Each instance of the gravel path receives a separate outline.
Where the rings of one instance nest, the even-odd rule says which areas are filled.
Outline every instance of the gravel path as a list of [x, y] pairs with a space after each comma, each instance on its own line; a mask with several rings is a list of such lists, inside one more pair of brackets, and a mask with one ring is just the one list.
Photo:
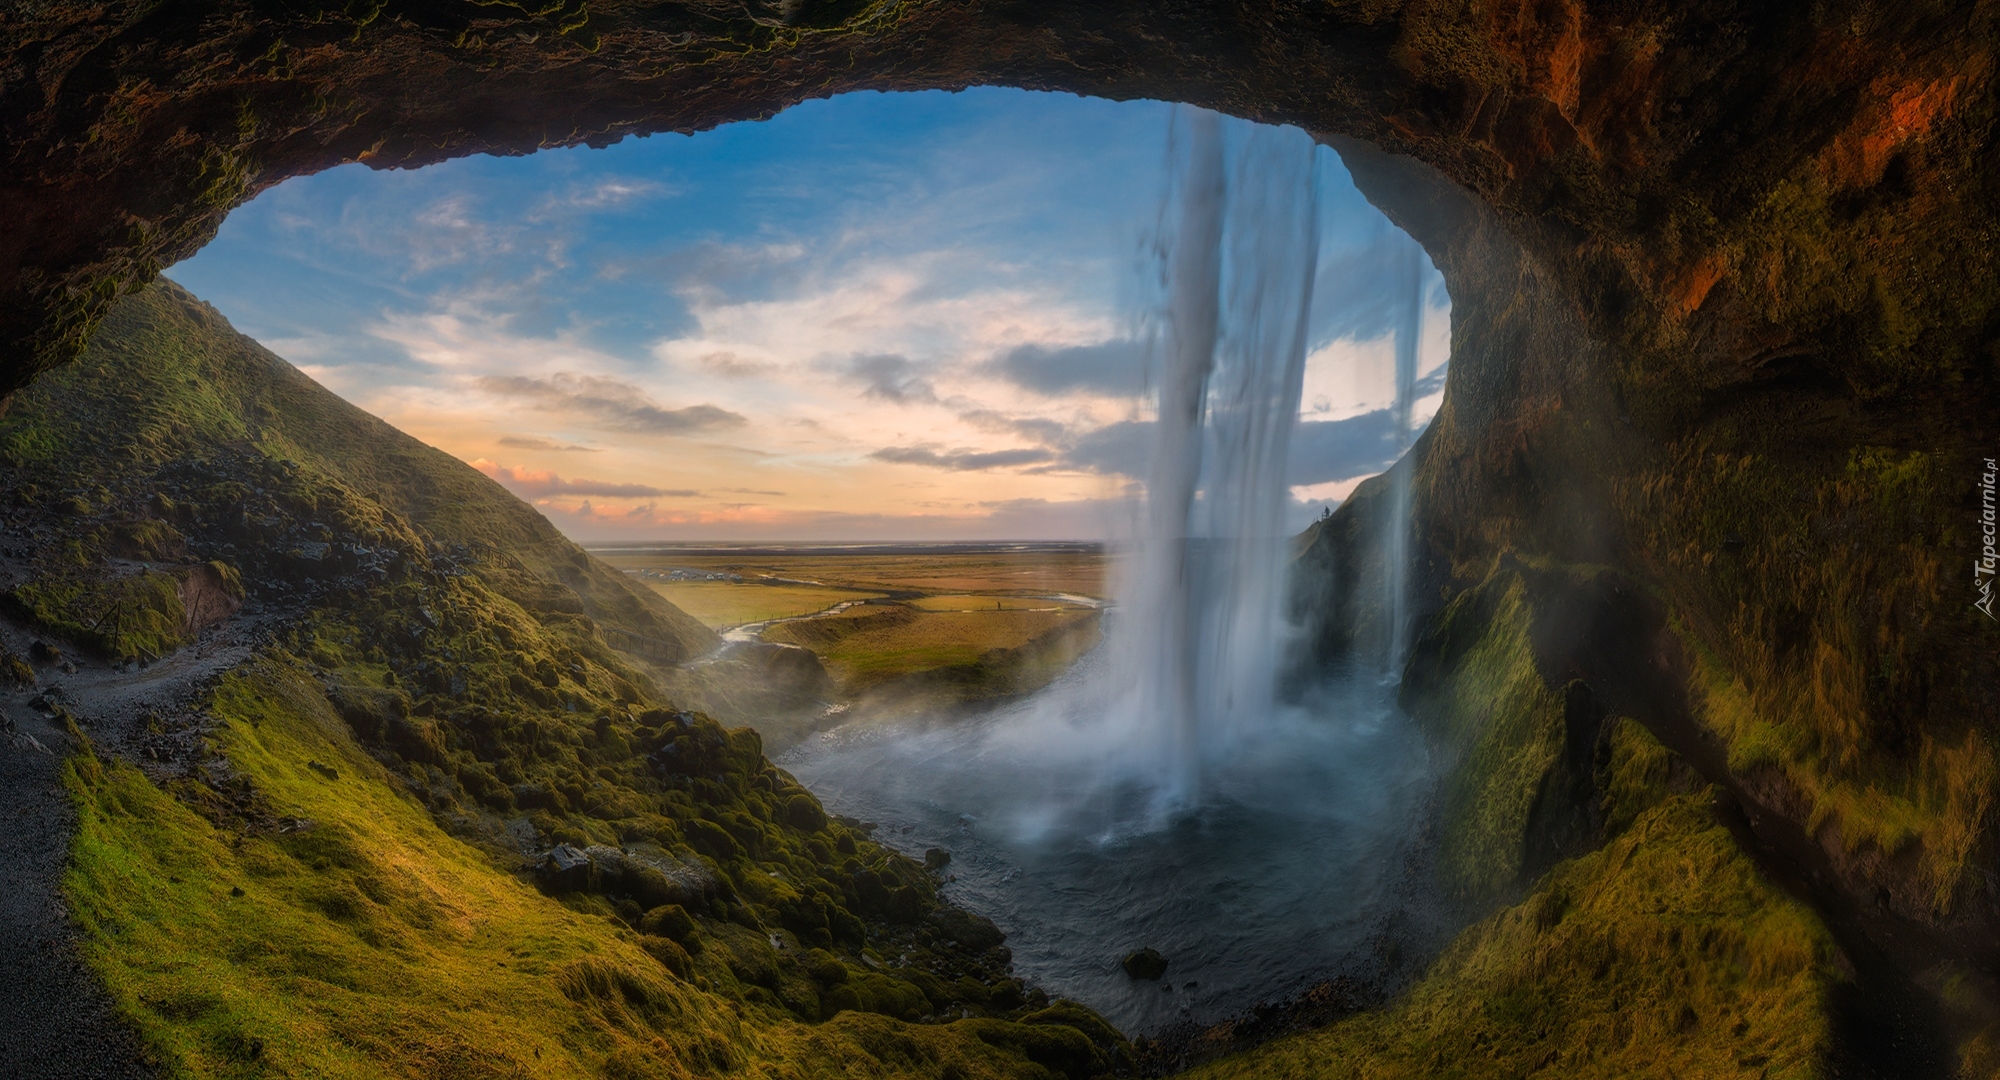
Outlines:
[[[77, 934], [59, 891], [75, 826], [75, 809], [60, 784], [61, 763], [75, 747], [60, 719], [35, 702], [53, 697], [68, 709], [101, 752], [116, 754], [158, 775], [191, 769], [205, 753], [199, 723], [189, 714], [189, 701], [212, 676], [248, 657], [259, 620], [237, 619], [199, 644], [145, 668], [83, 660], [69, 665], [37, 661], [38, 687], [0, 692], [0, 1080], [120, 1080], [155, 1077], [138, 1037], [115, 1016], [109, 997], [80, 959]], [[0, 619], [0, 641], [18, 654], [29, 655], [33, 635], [14, 622]], [[143, 718], [166, 718], [150, 733]]]
[[59, 767], [70, 744], [67, 736], [42, 715], [10, 700], [5, 707], [17, 730], [0, 742], [0, 1002], [0, 1077], [18, 1080], [152, 1077], [155, 1071], [143, 1064], [139, 1040], [113, 1014], [108, 996], [84, 967], [77, 952], [77, 936], [61, 900], [59, 885], [75, 823], [74, 808], [60, 786]]

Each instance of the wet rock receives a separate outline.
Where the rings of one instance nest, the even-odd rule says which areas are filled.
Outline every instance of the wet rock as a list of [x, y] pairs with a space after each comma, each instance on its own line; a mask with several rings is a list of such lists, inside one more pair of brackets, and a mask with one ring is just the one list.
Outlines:
[[934, 872], [941, 870], [950, 864], [953, 855], [947, 850], [933, 847], [926, 850], [923, 857], [923, 861], [926, 868]]
[[1121, 964], [1128, 977], [1135, 980], [1155, 981], [1163, 976], [1168, 966], [1168, 961], [1153, 947], [1146, 947], [1125, 956]]

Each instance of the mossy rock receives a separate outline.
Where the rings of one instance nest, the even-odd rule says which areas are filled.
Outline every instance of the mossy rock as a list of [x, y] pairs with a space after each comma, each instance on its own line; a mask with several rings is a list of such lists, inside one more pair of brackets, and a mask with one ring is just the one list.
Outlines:
[[1144, 981], [1157, 981], [1164, 975], [1168, 966], [1168, 961], [1153, 947], [1146, 947], [1126, 955], [1121, 962], [1121, 966], [1130, 979]]

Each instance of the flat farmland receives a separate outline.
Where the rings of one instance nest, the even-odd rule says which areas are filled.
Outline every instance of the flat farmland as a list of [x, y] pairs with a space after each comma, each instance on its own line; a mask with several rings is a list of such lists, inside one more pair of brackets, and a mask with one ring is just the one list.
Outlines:
[[720, 630], [742, 625], [813, 614], [847, 601], [884, 596], [882, 592], [756, 582], [681, 581], [641, 578], [642, 582], [675, 605], [713, 629]]
[[799, 546], [611, 548], [593, 549], [594, 554], [622, 570], [695, 571], [739, 576], [745, 581], [774, 580], [897, 594], [1070, 595], [1103, 598], [1109, 553], [1094, 544], [1021, 544], [1017, 545], [874, 545], [849, 547]]
[[[762, 639], [809, 648], [818, 656], [846, 697], [917, 677], [932, 692], [961, 700], [1033, 690], [1095, 644], [1110, 555], [1095, 544], [1008, 544], [1004, 545], [905, 545], [603, 548], [592, 551], [716, 630], [762, 623]], [[836, 613], [827, 609], [854, 602]]]

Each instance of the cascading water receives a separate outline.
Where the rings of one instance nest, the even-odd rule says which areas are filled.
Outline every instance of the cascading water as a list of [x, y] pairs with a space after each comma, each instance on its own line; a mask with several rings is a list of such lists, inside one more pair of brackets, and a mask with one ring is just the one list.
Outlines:
[[[948, 896], [995, 919], [1008, 934], [1017, 970], [1050, 991], [1082, 1000], [1134, 1034], [1184, 1019], [1215, 1021], [1335, 974], [1366, 974], [1375, 940], [1395, 914], [1398, 883], [1427, 768], [1419, 741], [1393, 709], [1393, 686], [1370, 680], [1319, 683], [1282, 701], [1276, 691], [1285, 635], [1287, 453], [1298, 414], [1319, 237], [1316, 148], [1304, 134], [1182, 109], [1173, 141], [1174, 180], [1155, 249], [1159, 310], [1154, 322], [1156, 421], [1148, 489], [1103, 645], [1040, 695], [980, 718], [882, 728], [856, 724], [796, 748], [783, 761], [836, 811], [884, 823], [879, 838], [911, 852], [938, 846], [953, 851]], [[1408, 445], [1415, 333], [1399, 334], [1397, 439]], [[1121, 955], [1151, 945], [1169, 957], [1167, 979], [1136, 983], [1118, 967]]]
[[1274, 617], [1283, 583], [1286, 456], [1298, 411], [1318, 245], [1316, 147], [1298, 130], [1247, 126], [1233, 155], [1226, 153], [1220, 116], [1195, 110], [1186, 117], [1177, 229], [1163, 246], [1166, 337], [1158, 379], [1158, 409], [1144, 533], [1121, 606], [1137, 616], [1121, 621], [1126, 706], [1155, 719], [1169, 755], [1161, 793], [1182, 806], [1198, 803], [1203, 762], [1218, 759], [1272, 716], [1280, 625]]

